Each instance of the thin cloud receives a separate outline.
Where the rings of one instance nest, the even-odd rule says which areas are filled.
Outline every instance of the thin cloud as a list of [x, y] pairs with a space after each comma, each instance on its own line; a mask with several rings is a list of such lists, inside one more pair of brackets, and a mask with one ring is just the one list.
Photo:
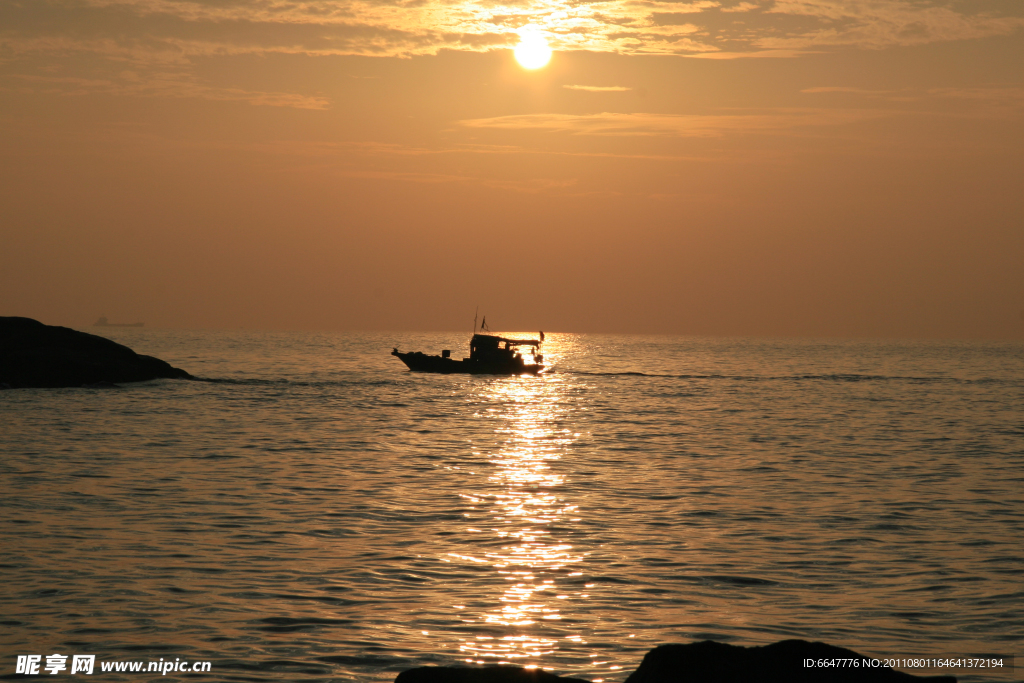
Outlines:
[[636, 0], [632, 5], [636, 6], [653, 7], [663, 11], [668, 10], [678, 13], [685, 13], [690, 14], [697, 13], [712, 9], [719, 8], [721, 3], [710, 0], [702, 0], [695, 2], [676, 2], [672, 0]]
[[632, 90], [632, 88], [620, 86], [599, 86], [577, 85], [563, 85], [562, 88], [573, 90], [593, 92], [623, 92]]
[[779, 50], [765, 50], [745, 52], [711, 52], [688, 54], [682, 56], [690, 58], [720, 60], [739, 59], [788, 58], [794, 58], [801, 55], [814, 53], [816, 51], [805, 50], [777, 49]]
[[531, 194], [569, 189], [577, 184], [576, 179], [558, 179], [536, 178], [525, 180], [515, 180], [423, 172], [405, 172], [381, 170], [344, 170], [339, 173], [345, 177], [407, 182], [432, 185], [453, 183], [482, 185], [482, 186]]
[[760, 9], [761, 5], [751, 2], [741, 2], [737, 5], [726, 7], [721, 7], [722, 12], [730, 13], [749, 12], [756, 9]]
[[477, 179], [470, 176], [460, 176], [448, 174], [411, 172], [366, 170], [346, 170], [339, 173], [344, 176], [349, 177], [388, 180], [394, 180], [424, 184], [461, 183], [473, 181]]
[[540, 178], [520, 181], [516, 180], [481, 179], [480, 183], [485, 186], [498, 189], [502, 189], [531, 194], [567, 189], [576, 185], [578, 181], [574, 178], [564, 180]]
[[962, 13], [941, 2], [912, 2], [908, 0], [889, 0], [885, 2], [874, 0], [775, 0], [774, 4], [765, 14], [789, 15], [817, 21], [817, 27], [787, 35], [769, 35], [754, 39], [753, 44], [767, 48], [788, 48], [797, 49], [815, 46], [833, 46], [846, 45], [871, 49], [973, 39], [1011, 34], [1024, 27], [1024, 20], [1018, 8], [1016, 15], [998, 16], [988, 13], [970, 15]]
[[329, 107], [330, 102], [327, 98], [293, 93], [258, 91], [235, 88], [217, 88], [193, 82], [181, 75], [150, 76], [142, 80], [134, 71], [121, 72], [119, 79], [101, 79], [77, 77], [56, 77], [32, 75], [14, 75], [7, 77], [16, 85], [5, 89], [74, 96], [100, 93], [121, 96], [183, 98], [193, 98], [220, 101], [244, 102], [252, 105], [321, 110]]
[[927, 98], [960, 100], [981, 106], [1004, 107], [1024, 106], [1024, 88], [1012, 86], [1002, 86], [945, 88], [887, 90], [876, 90], [845, 86], [822, 86], [803, 89], [799, 92], [806, 94], [843, 94], [901, 102], [906, 101], [917, 101]]
[[788, 109], [760, 113], [709, 115], [676, 115], [641, 113], [615, 113], [607, 112], [585, 115], [547, 114], [517, 115], [460, 121], [461, 125], [472, 128], [560, 132], [575, 135], [616, 136], [720, 137], [725, 135], [759, 132], [779, 132], [813, 126], [832, 126], [854, 123], [888, 115], [875, 110]]
[[952, 88], [933, 88], [928, 90], [927, 94], [935, 97], [959, 99], [977, 101], [1011, 103], [1024, 103], [1024, 88], [1018, 87], [994, 87]]
[[823, 86], [819, 87], [813, 87], [800, 90], [801, 93], [807, 93], [811, 94], [818, 93], [843, 93], [867, 95], [884, 95], [889, 94], [893, 91], [885, 90], [872, 90], [854, 87], [842, 86]]

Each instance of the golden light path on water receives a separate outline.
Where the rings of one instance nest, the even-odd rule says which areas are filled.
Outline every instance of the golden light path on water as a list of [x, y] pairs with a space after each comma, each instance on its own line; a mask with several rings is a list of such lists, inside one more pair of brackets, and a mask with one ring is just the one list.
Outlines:
[[[460, 636], [458, 644], [460, 655], [466, 662], [483, 664], [508, 663], [540, 667], [542, 659], [558, 650], [560, 641], [578, 648], [586, 643], [584, 632], [561, 624], [571, 600], [590, 597], [575, 567], [586, 555], [564, 539], [581, 520], [579, 508], [565, 498], [566, 473], [558, 465], [576, 437], [565, 427], [567, 414], [572, 408], [560, 399], [565, 387], [556, 377], [513, 379], [491, 382], [480, 403], [488, 408], [478, 417], [496, 419], [495, 444], [491, 449], [474, 447], [474, 456], [489, 467], [480, 473], [480, 488], [461, 493], [469, 506], [467, 534], [488, 534], [495, 543], [482, 546], [495, 549], [478, 554], [451, 554], [448, 561], [490, 565], [505, 585], [485, 610], [461, 613], [463, 624], [480, 626], [480, 633]], [[576, 593], [557, 583], [559, 579], [569, 579]]]

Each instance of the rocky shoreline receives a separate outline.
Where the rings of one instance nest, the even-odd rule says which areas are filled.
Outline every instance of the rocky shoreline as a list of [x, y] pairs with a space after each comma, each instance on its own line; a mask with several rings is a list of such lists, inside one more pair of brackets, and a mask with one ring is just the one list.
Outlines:
[[[822, 643], [799, 640], [787, 640], [764, 646], [745, 647], [709, 641], [686, 644], [672, 644], [656, 647], [645, 655], [639, 667], [626, 679], [627, 683], [957, 683], [953, 676], [917, 676], [891, 669], [872, 657], [867, 657], [847, 649]], [[590, 683], [582, 679], [558, 676], [541, 670], [510, 666], [464, 667], [420, 667], [400, 673], [394, 683]]]
[[139, 354], [128, 347], [106, 338], [63, 327], [46, 325], [31, 318], [19, 317], [0, 317], [0, 389], [114, 386], [118, 383], [138, 382], [164, 378], [194, 379], [189, 373], [155, 357]]

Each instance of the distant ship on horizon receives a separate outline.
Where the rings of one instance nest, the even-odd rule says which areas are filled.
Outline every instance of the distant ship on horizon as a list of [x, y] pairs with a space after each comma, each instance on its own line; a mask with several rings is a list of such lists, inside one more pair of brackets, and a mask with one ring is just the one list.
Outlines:
[[144, 327], [144, 322], [128, 323], [110, 323], [106, 316], [101, 316], [94, 324], [94, 326], [103, 327]]

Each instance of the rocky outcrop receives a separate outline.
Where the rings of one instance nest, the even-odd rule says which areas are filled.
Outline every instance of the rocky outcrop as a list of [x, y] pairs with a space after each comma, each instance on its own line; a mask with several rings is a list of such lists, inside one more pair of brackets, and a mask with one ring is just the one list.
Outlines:
[[462, 667], [444, 667], [420, 667], [402, 672], [395, 678], [395, 683], [590, 683], [582, 679], [562, 677], [537, 669], [527, 669], [514, 666]]
[[[956, 678], [949, 676], [915, 676], [875, 664], [874, 659], [840, 647], [800, 640], [788, 640], [761, 647], [744, 647], [709, 641], [687, 644], [662, 645], [647, 653], [638, 669], [626, 679], [626, 683], [956, 683]], [[508, 666], [484, 667], [421, 667], [403, 672], [395, 679], [395, 683], [586, 683], [581, 679], [556, 676], [539, 670]]]
[[[787, 640], [765, 646], [745, 647], [709, 641], [687, 644], [662, 645], [648, 652], [638, 669], [626, 679], [626, 683], [922, 683], [956, 683], [956, 678], [947, 676], [933, 677], [916, 676], [879, 666], [865, 666], [865, 660], [872, 663], [873, 659], [849, 650], [823, 643], [798, 640]], [[809, 659], [813, 666], [805, 664]]]
[[138, 354], [131, 349], [106, 338], [62, 327], [46, 325], [30, 318], [18, 317], [0, 317], [0, 387], [17, 388], [44, 388], [93, 386], [108, 386], [113, 383], [136, 382], [162, 378], [192, 379], [191, 375], [157, 358]]

